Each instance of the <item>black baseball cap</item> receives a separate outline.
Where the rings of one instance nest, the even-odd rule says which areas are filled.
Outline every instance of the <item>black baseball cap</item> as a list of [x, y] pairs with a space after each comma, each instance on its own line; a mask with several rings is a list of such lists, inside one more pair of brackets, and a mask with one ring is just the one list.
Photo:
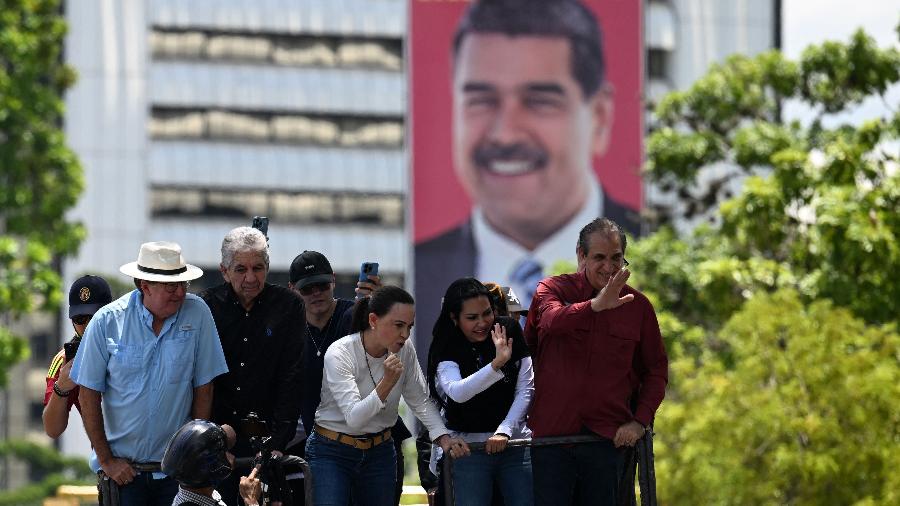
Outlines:
[[290, 267], [290, 280], [294, 287], [299, 289], [311, 284], [334, 281], [334, 273], [329, 261], [324, 255], [318, 252], [306, 250], [294, 259]]
[[104, 278], [98, 276], [86, 275], [74, 281], [69, 291], [69, 318], [85, 315], [92, 315], [101, 307], [112, 302], [112, 298], [110, 286]]

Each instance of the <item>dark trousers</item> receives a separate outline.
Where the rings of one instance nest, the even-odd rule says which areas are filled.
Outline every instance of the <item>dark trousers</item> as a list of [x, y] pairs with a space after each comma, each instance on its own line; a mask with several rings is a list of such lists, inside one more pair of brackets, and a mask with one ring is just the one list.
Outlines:
[[167, 477], [160, 479], [153, 479], [153, 473], [141, 472], [129, 483], [119, 487], [120, 506], [170, 506], [178, 492], [178, 484], [174, 479]]
[[624, 451], [616, 448], [611, 440], [604, 440], [600, 442], [576, 445], [556, 446], [537, 446], [532, 448], [531, 458], [532, 462], [535, 506], [563, 506], [576, 504], [580, 506], [616, 506], [619, 482], [624, 468]]

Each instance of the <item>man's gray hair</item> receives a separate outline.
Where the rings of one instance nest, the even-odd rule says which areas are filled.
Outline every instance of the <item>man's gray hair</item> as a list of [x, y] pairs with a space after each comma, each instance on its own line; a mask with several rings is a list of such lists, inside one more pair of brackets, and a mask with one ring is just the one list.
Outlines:
[[246, 252], [254, 252], [262, 254], [267, 270], [269, 267], [269, 257], [268, 244], [264, 235], [258, 230], [254, 228], [243, 226], [234, 229], [227, 233], [223, 240], [221, 248], [222, 264], [225, 268], [230, 268], [236, 254]]

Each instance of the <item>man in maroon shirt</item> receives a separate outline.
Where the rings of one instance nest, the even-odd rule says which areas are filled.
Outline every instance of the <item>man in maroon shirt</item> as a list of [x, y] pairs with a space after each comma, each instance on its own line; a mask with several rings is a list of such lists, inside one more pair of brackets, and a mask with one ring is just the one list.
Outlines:
[[611, 220], [598, 218], [581, 229], [576, 250], [580, 272], [545, 279], [538, 284], [524, 332], [535, 363], [535, 393], [528, 421], [535, 437], [595, 434], [605, 439], [601, 442], [571, 446], [545, 446], [531, 449], [536, 505], [565, 505], [577, 498], [580, 504], [615, 505], [624, 464], [624, 451], [643, 436], [664, 396], [667, 382], [668, 362], [654, 309], [645, 296], [625, 283], [630, 275], [624, 256], [626, 239], [619, 226]]

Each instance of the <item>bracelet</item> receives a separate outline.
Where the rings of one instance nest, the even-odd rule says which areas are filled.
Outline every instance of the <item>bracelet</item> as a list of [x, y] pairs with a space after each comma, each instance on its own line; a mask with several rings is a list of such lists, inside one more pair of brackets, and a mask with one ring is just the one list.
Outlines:
[[68, 397], [74, 388], [67, 391], [62, 391], [59, 387], [58, 381], [53, 384], [53, 392], [57, 395], [61, 397]]

